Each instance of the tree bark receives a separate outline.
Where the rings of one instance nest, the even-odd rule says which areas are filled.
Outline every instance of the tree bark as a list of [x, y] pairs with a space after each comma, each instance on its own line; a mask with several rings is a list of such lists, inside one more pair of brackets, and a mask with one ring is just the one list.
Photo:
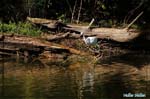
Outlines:
[[94, 35], [99, 38], [102, 39], [109, 39], [119, 42], [128, 42], [136, 38], [142, 34], [140, 31], [131, 29], [129, 30], [125, 29], [109, 28], [94, 28], [90, 30], [89, 28], [88, 30], [86, 26], [77, 27], [79, 26], [77, 26], [73, 27], [72, 25], [72, 28], [63, 27], [67, 30], [68, 30], [80, 33], [80, 32], [84, 32], [84, 34], [85, 36]]

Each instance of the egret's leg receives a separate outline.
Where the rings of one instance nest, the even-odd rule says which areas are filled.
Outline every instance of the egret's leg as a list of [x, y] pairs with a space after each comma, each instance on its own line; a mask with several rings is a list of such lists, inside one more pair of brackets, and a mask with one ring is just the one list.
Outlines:
[[100, 48], [99, 44], [95, 44], [97, 45], [88, 45], [88, 49], [92, 52], [94, 53], [98, 53], [100, 49]]
[[92, 47], [93, 46], [89, 46], [89, 50], [92, 52], [96, 52], [95, 51]]
[[98, 55], [96, 55], [96, 56], [98, 60], [102, 58], [103, 56], [103, 54], [101, 48], [101, 44], [102, 40], [101, 40], [97, 43], [96, 48], [97, 46], [97, 51]]

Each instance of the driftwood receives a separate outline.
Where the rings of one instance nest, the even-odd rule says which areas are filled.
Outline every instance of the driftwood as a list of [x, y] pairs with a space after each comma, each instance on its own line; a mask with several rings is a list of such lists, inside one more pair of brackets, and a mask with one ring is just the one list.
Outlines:
[[140, 37], [141, 32], [137, 30], [130, 29], [130, 30], [123, 29], [111, 28], [94, 28], [91, 30], [85, 30], [87, 31], [83, 30], [86, 28], [79, 28], [81, 29], [74, 27], [70, 28], [66, 28], [66, 27], [64, 28], [68, 30], [80, 32], [85, 31], [85, 36], [94, 35], [99, 38], [104, 39], [109, 39], [119, 42], [128, 42], [138, 37], [139, 35]]
[[51, 29], [52, 28], [59, 29], [57, 28], [61, 29], [60, 28], [66, 31], [69, 31], [74, 32], [78, 34], [81, 32], [84, 32], [85, 36], [95, 35], [97, 37], [101, 39], [109, 39], [119, 42], [128, 42], [133, 40], [140, 36], [142, 34], [141, 32], [137, 30], [129, 29], [129, 28], [137, 19], [141, 14], [140, 12], [140, 15], [135, 19], [131, 22], [132, 23], [128, 25], [127, 28], [122, 29], [114, 28], [99, 28], [91, 27], [91, 29], [88, 29], [88, 26], [73, 25], [69, 24], [67, 25], [59, 21], [55, 20], [56, 21], [51, 20], [36, 18], [29, 18], [28, 16], [28, 20], [33, 23], [36, 24], [40, 24], [42, 26], [46, 26], [46, 27]]
[[56, 28], [55, 25], [57, 22], [57, 20], [50, 20], [46, 19], [36, 18], [27, 17], [27, 20], [35, 24], [42, 24], [43, 25], [48, 24], [49, 26], [49, 28]]
[[[143, 13], [142, 11], [127, 27], [123, 29], [106, 28], [95, 28], [90, 31], [89, 30], [89, 29], [94, 21], [94, 17], [88, 26], [81, 30], [81, 28], [79, 32], [83, 32], [85, 36], [85, 33], [90, 32], [95, 35], [98, 37], [96, 38], [104, 38], [111, 39], [115, 41], [121, 42], [125, 42], [130, 41], [135, 38], [139, 36], [140, 33], [134, 33], [132, 29], [132, 33], [130, 30], [129, 32], [129, 28]], [[80, 29], [76, 29], [76, 31], [78, 30]]]
[[0, 36], [1, 37], [3, 37], [3, 40], [0, 41], [0, 54], [7, 55], [15, 54], [21, 56], [27, 56], [38, 55], [44, 52], [44, 51], [48, 51], [52, 53], [68, 53], [84, 55], [86, 53], [82, 52], [81, 52], [75, 49], [64, 46], [57, 44], [45, 41], [46, 40], [43, 40], [36, 38], [20, 36], [8, 36], [4, 35], [6, 36]]
[[50, 30], [53, 30], [57, 31], [61, 29], [63, 27], [69, 27], [67, 25], [58, 20], [50, 20], [46, 19], [36, 18], [27, 17], [27, 20], [33, 24], [35, 24], [41, 26]]

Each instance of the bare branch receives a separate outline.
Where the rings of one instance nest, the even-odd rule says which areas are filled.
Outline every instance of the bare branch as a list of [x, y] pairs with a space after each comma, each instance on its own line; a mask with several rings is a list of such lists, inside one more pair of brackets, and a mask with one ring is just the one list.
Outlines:
[[132, 22], [124, 29], [129, 29], [129, 28], [139, 17], [143, 14], [143, 10]]
[[82, 0], [80, 0], [80, 6], [78, 14], [77, 23], [78, 25], [79, 21], [80, 15], [81, 14], [82, 4]]
[[76, 9], [77, 0], [76, 0], [74, 6], [72, 13], [71, 24], [73, 22], [74, 18], [75, 9]]

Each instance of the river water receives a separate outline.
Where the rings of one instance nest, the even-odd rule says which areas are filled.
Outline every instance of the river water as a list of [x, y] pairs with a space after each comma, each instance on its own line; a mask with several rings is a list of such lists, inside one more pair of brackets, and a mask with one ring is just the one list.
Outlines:
[[94, 64], [92, 63], [90, 58], [86, 58], [77, 56], [72, 56], [69, 61], [50, 61], [45, 65], [39, 61], [26, 61], [22, 59], [8, 58], [0, 60], [0, 99], [123, 99], [127, 97], [133, 98], [138, 97], [137, 99], [150, 99], [150, 54], [146, 53], [138, 53], [136, 54], [128, 53], [122, 55], [116, 56], [112, 56], [105, 59], [101, 59], [98, 63]]

